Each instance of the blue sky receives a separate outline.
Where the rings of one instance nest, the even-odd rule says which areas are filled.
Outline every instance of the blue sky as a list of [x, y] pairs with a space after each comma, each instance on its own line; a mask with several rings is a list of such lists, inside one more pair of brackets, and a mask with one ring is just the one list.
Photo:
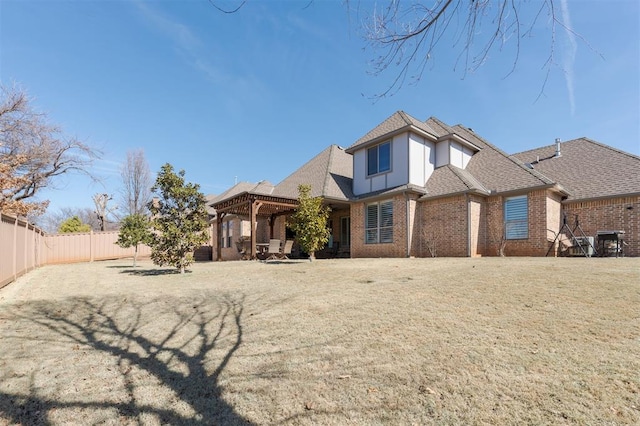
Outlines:
[[[464, 124], [509, 154], [582, 136], [640, 155], [640, 8], [637, 1], [556, 1], [559, 16], [580, 36], [559, 29], [556, 34], [555, 61], [545, 82], [550, 45], [547, 18], [543, 17], [530, 35], [521, 39], [519, 56], [514, 72], [507, 76], [514, 61], [514, 44], [511, 40], [502, 51], [493, 50], [484, 66], [466, 75], [456, 63], [458, 52], [447, 39], [442, 43], [417, 84], [405, 84], [394, 96], [371, 100], [390, 85], [397, 69], [373, 77], [370, 61], [378, 54], [367, 47], [360, 27], [376, 3], [370, 2], [312, 1], [248, 1], [237, 14], [222, 14], [206, 0], [174, 1], [65, 1], [1, 0], [0, 5], [0, 80], [3, 85], [20, 84], [34, 99], [34, 105], [69, 134], [100, 148], [105, 153], [92, 170], [102, 180], [98, 184], [76, 174], [55, 182], [57, 188], [43, 192], [40, 197], [51, 200], [50, 210], [65, 207], [93, 207], [92, 194], [105, 192], [117, 195], [121, 185], [119, 168], [129, 150], [142, 148], [154, 174], [166, 162], [186, 171], [186, 180], [198, 183], [205, 194], [218, 194], [239, 181], [257, 182], [264, 179], [277, 183], [332, 143], [347, 147], [398, 109], [423, 120], [433, 115], [449, 124]], [[221, 7], [233, 7], [240, 2], [219, 1]]]

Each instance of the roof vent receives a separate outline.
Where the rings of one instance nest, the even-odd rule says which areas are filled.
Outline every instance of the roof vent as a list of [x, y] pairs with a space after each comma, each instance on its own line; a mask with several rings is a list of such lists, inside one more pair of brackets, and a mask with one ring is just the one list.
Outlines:
[[556, 145], [556, 149], [555, 156], [557, 158], [562, 156], [561, 149], [561, 140], [560, 138], [556, 138], [555, 141]]

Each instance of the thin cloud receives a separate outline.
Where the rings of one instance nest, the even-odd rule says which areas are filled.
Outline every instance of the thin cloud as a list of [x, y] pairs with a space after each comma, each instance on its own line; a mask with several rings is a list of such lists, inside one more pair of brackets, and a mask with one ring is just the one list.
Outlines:
[[152, 8], [148, 3], [139, 1], [135, 3], [145, 19], [165, 36], [169, 38], [176, 48], [179, 55], [195, 69], [202, 73], [215, 82], [221, 82], [223, 77], [217, 68], [206, 60], [200, 53], [203, 47], [202, 41], [185, 25], [169, 18], [156, 9]]
[[577, 49], [577, 44], [575, 35], [572, 31], [572, 27], [569, 10], [568, 0], [561, 0], [561, 10], [565, 35], [564, 42], [562, 46], [562, 62], [569, 99], [572, 117], [575, 113], [574, 75], [574, 67]]

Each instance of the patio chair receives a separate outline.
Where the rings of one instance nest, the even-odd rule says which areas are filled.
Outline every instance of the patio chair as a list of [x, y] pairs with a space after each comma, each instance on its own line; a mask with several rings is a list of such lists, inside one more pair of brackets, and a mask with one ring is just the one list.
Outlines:
[[283, 250], [281, 254], [281, 259], [289, 259], [289, 257], [287, 256], [291, 255], [293, 245], [294, 241], [292, 240], [286, 240]]
[[278, 239], [270, 239], [268, 248], [267, 253], [267, 257], [265, 260], [269, 261], [267, 260], [279, 259], [281, 255], [280, 248], [280, 240]]

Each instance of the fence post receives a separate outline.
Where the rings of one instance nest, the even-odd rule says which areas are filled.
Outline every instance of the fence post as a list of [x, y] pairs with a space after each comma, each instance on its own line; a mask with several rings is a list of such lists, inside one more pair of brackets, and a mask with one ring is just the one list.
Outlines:
[[14, 220], [13, 242], [13, 246], [12, 250], [13, 256], [13, 280], [14, 282], [17, 278], [17, 257], [18, 259], [17, 252], [17, 228], [18, 222], [17, 218], [13, 218]]
[[23, 245], [24, 245], [23, 253], [24, 263], [25, 273], [29, 270], [28, 267], [29, 263], [28, 252], [28, 243], [27, 245], [28, 228], [29, 224], [28, 221], [25, 221], [25, 228]]
[[90, 231], [90, 262], [93, 262], [94, 260], [94, 233], [92, 229]]

